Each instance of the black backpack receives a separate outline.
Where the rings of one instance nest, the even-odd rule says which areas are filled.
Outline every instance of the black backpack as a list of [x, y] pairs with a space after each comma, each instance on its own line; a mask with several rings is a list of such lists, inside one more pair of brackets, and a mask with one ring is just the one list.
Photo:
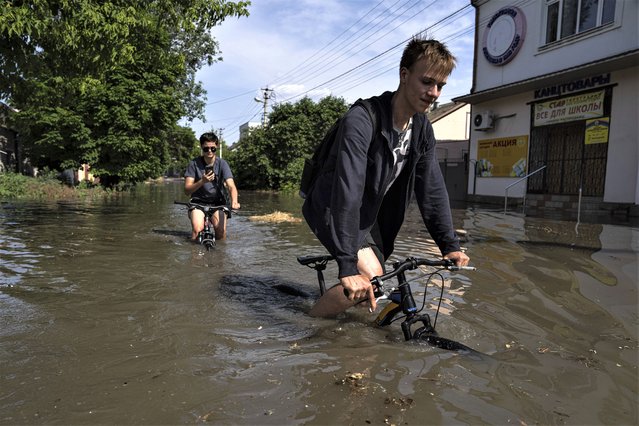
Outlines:
[[[301, 198], [306, 198], [314, 186], [316, 180], [323, 168], [332, 146], [335, 141], [337, 133], [344, 116], [343, 114], [331, 127], [326, 134], [321, 142], [316, 148], [311, 158], [306, 159], [302, 173], [299, 194]], [[360, 99], [351, 106], [351, 109], [357, 105], [361, 105], [365, 108], [369, 115], [373, 124], [373, 141], [376, 136], [379, 126], [377, 101], [372, 99]]]

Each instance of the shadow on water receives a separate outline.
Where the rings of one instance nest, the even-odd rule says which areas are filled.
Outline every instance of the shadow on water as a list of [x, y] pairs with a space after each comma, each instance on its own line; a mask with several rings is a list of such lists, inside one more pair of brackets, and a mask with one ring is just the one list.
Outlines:
[[153, 232], [160, 235], [178, 237], [182, 238], [186, 240], [190, 240], [191, 235], [189, 231], [180, 230], [160, 229], [153, 229], [152, 232]]
[[232, 274], [220, 276], [218, 287], [213, 290], [224, 302], [226, 310], [230, 311], [237, 318], [241, 318], [246, 324], [256, 324], [251, 334], [255, 338], [269, 338], [281, 341], [293, 341], [313, 337], [317, 332], [317, 324], [306, 314], [316, 297], [305, 289], [303, 284], [287, 280], [275, 275], [254, 275]]
[[224, 275], [219, 282], [219, 289], [223, 297], [235, 302], [241, 307], [254, 314], [271, 318], [282, 312], [300, 313], [305, 314], [316, 296], [307, 291], [302, 284], [286, 280], [279, 276], [237, 275]]

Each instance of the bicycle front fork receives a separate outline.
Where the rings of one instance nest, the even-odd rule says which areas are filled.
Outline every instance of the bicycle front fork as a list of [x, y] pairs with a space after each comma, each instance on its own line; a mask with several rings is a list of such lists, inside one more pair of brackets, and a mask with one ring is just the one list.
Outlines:
[[[417, 315], [418, 311], [412, 293], [410, 286], [407, 282], [403, 272], [398, 275], [398, 283], [400, 300], [398, 304], [402, 307], [402, 312], [406, 315], [406, 319], [400, 324], [406, 341], [413, 339], [417, 339], [423, 334], [436, 334], [436, 332], [432, 325], [428, 314]], [[413, 333], [411, 330], [412, 325], [419, 322], [424, 324]]]

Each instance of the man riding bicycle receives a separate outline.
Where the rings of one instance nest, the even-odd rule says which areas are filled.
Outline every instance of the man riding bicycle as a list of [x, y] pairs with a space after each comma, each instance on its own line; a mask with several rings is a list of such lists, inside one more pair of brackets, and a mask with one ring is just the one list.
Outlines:
[[310, 314], [316, 316], [332, 316], [354, 305], [360, 299], [367, 299], [374, 311], [376, 303], [370, 279], [383, 273], [382, 265], [393, 251], [395, 239], [403, 222], [410, 200], [415, 198], [426, 226], [445, 258], [453, 260], [459, 266], [466, 266], [470, 259], [462, 252], [454, 231], [446, 187], [437, 160], [433, 129], [425, 114], [438, 97], [455, 65], [455, 58], [441, 42], [416, 38], [407, 44], [402, 56], [399, 69], [399, 88], [394, 92], [387, 92], [371, 99], [381, 126], [376, 126], [364, 107], [358, 105], [348, 111], [342, 121], [327, 161], [306, 197], [302, 210], [305, 218], [314, 233], [338, 263], [340, 284], [328, 290], [311, 310]]
[[[205, 203], [213, 205], [223, 205], [227, 203], [224, 193], [225, 186], [231, 199], [231, 209], [239, 209], [238, 194], [230, 167], [226, 161], [217, 157], [216, 152], [219, 147], [219, 140], [215, 134], [209, 132], [201, 135], [200, 140], [202, 155], [192, 160], [186, 168], [184, 192], [193, 199], [198, 199], [200, 203]], [[192, 227], [191, 239], [195, 240], [204, 227], [205, 217], [204, 212], [198, 209], [192, 208], [188, 212]], [[219, 211], [215, 211], [212, 221], [216, 239], [223, 239], [226, 235], [226, 220], [220, 220]]]

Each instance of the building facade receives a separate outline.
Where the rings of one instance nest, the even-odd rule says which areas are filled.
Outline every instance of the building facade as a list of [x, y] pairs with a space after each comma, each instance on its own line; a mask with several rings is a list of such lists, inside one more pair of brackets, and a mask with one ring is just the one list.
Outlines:
[[476, 172], [469, 179], [469, 193], [483, 198], [526, 200], [531, 207], [567, 210], [581, 208], [582, 203], [588, 203], [590, 209], [636, 215], [639, 198], [639, 35], [638, 30], [639, 2], [619, 0], [472, 0], [476, 15], [473, 87], [470, 94], [454, 99], [471, 104], [470, 156]]
[[249, 135], [252, 130], [261, 127], [261, 123], [257, 122], [246, 122], [239, 127], [239, 140], [243, 139]]
[[444, 104], [437, 104], [426, 114], [432, 125], [437, 142], [436, 149], [437, 156], [446, 184], [450, 201], [465, 201], [468, 188], [467, 184], [469, 175], [469, 139], [470, 105], [462, 103], [451, 102]]

